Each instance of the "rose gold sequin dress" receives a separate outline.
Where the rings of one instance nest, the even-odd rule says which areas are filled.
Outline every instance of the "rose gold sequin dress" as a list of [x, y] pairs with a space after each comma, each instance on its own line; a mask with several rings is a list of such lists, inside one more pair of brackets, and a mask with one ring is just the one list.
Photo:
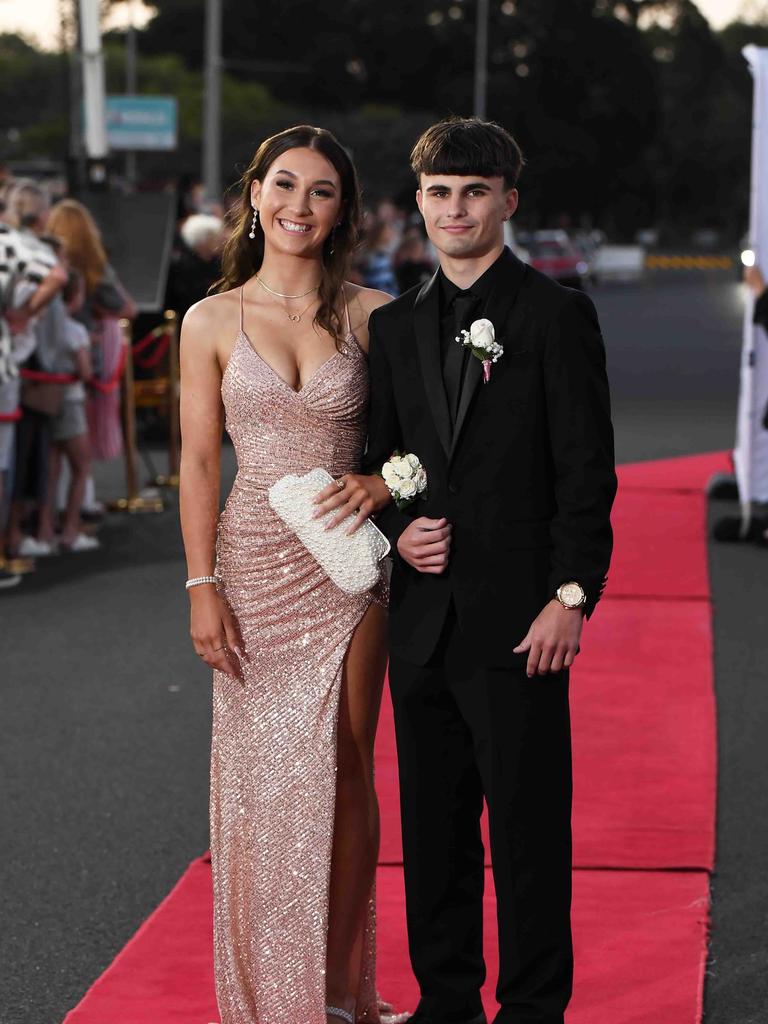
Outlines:
[[[267, 488], [284, 475], [324, 467], [335, 477], [358, 470], [365, 440], [368, 397], [367, 360], [350, 330], [344, 348], [326, 361], [297, 392], [256, 353], [243, 330], [241, 293], [241, 327], [221, 384], [227, 427], [235, 448], [239, 470], [218, 524], [217, 573], [223, 579], [223, 591], [239, 623], [250, 662], [243, 665], [246, 685], [214, 672], [211, 780], [211, 847], [214, 889], [214, 953], [217, 996], [222, 1024], [325, 1024], [325, 976], [329, 878], [335, 810], [336, 732], [342, 665], [353, 631], [379, 592], [351, 596], [339, 590], [268, 505]], [[370, 903], [358, 1020], [376, 1022], [374, 897]]]

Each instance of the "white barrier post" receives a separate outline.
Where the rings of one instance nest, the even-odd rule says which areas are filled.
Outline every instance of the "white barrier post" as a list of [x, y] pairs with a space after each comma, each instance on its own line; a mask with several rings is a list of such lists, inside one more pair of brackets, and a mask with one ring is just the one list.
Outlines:
[[[746, 536], [750, 524], [753, 502], [768, 503], [768, 433], [761, 424], [768, 399], [768, 339], [763, 329], [753, 323], [754, 301], [751, 294], [747, 297], [744, 320], [736, 446], [733, 454], [742, 514], [742, 535]], [[754, 78], [749, 244], [756, 254], [756, 263], [768, 278], [768, 49], [751, 45], [744, 48], [743, 52]]]

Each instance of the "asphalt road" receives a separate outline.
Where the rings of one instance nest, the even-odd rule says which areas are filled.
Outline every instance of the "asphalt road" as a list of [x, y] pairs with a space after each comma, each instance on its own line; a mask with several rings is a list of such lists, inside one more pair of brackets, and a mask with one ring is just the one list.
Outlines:
[[[0, 856], [0, 1024], [57, 1024], [177, 880], [187, 863], [207, 847], [207, 778], [210, 734], [210, 683], [188, 643], [183, 559], [176, 512], [173, 507], [160, 516], [111, 517], [102, 529], [103, 551], [55, 559], [11, 592], [0, 593], [0, 766], [4, 804]], [[763, 687], [768, 640], [763, 624], [768, 584], [768, 552], [722, 545], [711, 553], [715, 606], [716, 667], [720, 723], [720, 810], [712, 953], [707, 988], [706, 1024], [763, 1024], [768, 1017], [768, 882], [767, 746], [764, 741], [768, 700]], [[741, 327], [741, 294], [730, 274], [700, 273], [684, 277], [662, 276], [642, 285], [606, 286], [593, 292], [607, 342], [619, 461], [629, 461], [728, 448], [733, 440]], [[102, 469], [102, 493], [120, 493], [115, 470]]]

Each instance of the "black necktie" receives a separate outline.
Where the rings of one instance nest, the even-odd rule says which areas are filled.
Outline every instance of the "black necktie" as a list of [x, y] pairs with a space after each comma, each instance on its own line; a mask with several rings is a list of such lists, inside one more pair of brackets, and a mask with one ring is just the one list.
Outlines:
[[[460, 396], [465, 363], [466, 348], [458, 342], [451, 340], [446, 351], [443, 366], [443, 375], [450, 416], [451, 424], [455, 424]], [[459, 336], [462, 329], [467, 329], [471, 320], [471, 316], [477, 305], [477, 297], [470, 292], [458, 292], [455, 296], [452, 304], [454, 316], [454, 338]]]

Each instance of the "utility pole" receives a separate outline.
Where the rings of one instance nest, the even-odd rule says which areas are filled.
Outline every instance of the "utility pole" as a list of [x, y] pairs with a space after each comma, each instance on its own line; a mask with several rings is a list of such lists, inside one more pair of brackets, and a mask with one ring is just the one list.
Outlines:
[[203, 129], [203, 180], [205, 197], [208, 202], [219, 202], [221, 198], [221, 170], [220, 163], [221, 129], [220, 123], [221, 109], [220, 90], [222, 19], [222, 0], [206, 0], [205, 55]]
[[[82, 52], [79, 5], [78, 0], [62, 0], [70, 5], [70, 18], [68, 35], [71, 45], [69, 52], [68, 69], [69, 81], [68, 85], [69, 113], [69, 143], [68, 182], [70, 189], [80, 189], [84, 187], [87, 175], [84, 139], [83, 112]], [[62, 8], [62, 36], [66, 30], [64, 16]]]
[[476, 0], [476, 29], [475, 52], [474, 97], [473, 107], [475, 116], [482, 119], [486, 119], [487, 99], [488, 29], [489, 15], [489, 0]]
[[[134, 17], [133, 0], [129, 0], [129, 21], [126, 32], [126, 71], [125, 90], [127, 95], [134, 97], [137, 93], [137, 43]], [[125, 158], [125, 174], [128, 182], [135, 186], [137, 178], [137, 159], [135, 150], [127, 150]]]
[[83, 104], [84, 118], [83, 133], [88, 170], [88, 187], [99, 188], [106, 184], [106, 159], [108, 152], [106, 129], [105, 90], [105, 76], [100, 24], [100, 10], [98, 0], [79, 0], [79, 19], [82, 60]]

